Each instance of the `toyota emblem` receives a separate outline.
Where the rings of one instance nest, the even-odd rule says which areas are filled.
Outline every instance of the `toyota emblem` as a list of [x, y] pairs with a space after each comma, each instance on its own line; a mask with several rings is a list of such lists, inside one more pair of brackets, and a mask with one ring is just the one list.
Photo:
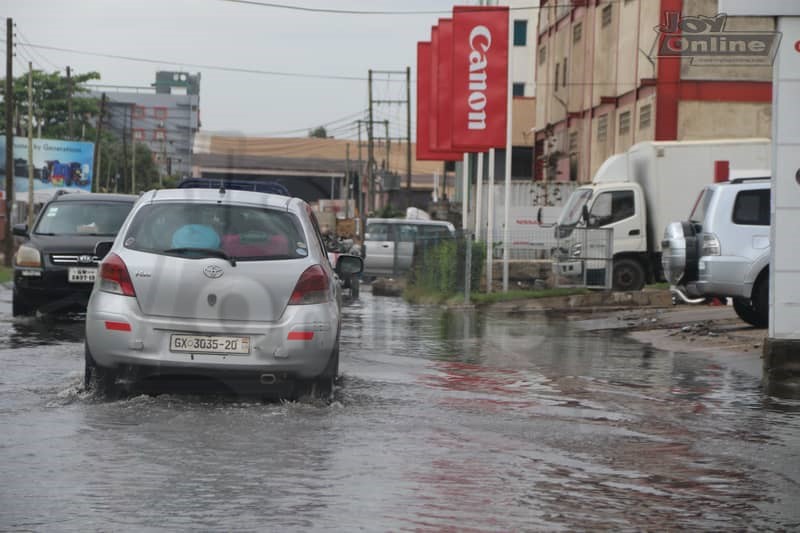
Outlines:
[[213, 279], [220, 278], [224, 274], [224, 270], [220, 267], [215, 265], [208, 265], [203, 270], [204, 274], [209, 278]]

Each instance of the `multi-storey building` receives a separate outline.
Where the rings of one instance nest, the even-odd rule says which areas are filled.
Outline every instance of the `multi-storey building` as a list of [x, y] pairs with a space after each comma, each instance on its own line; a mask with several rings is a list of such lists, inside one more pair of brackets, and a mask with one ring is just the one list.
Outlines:
[[180, 176], [192, 174], [192, 149], [195, 137], [200, 127], [199, 94], [200, 74], [188, 74], [183, 72], [159, 71], [154, 84], [150, 87], [92, 86], [92, 94], [98, 97], [105, 91], [107, 99], [106, 118], [109, 129], [118, 135], [147, 145], [152, 152], [157, 165], [163, 174]]
[[[689, 140], [729, 137], [770, 137], [772, 67], [769, 63], [731, 64], [713, 60], [699, 61], [692, 57], [659, 57], [659, 28], [676, 15], [717, 17], [717, 0], [540, 0], [538, 35], [536, 92], [535, 178], [562, 181], [588, 181], [605, 159], [643, 140]], [[774, 32], [774, 21], [770, 18], [741, 17], [725, 21], [724, 31]]]

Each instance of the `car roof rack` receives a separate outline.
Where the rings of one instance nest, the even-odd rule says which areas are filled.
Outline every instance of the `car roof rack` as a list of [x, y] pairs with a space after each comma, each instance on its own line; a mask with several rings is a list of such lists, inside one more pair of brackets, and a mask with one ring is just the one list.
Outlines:
[[227, 179], [211, 178], [184, 178], [177, 186], [177, 188], [218, 188], [222, 194], [227, 190], [240, 190], [251, 191], [275, 194], [285, 196], [291, 196], [287, 187], [279, 182], [266, 180]]
[[771, 179], [771, 176], [762, 176], [760, 177], [742, 177], [731, 179], [728, 183], [735, 184], [739, 184], [748, 182], [753, 181], [762, 181]]

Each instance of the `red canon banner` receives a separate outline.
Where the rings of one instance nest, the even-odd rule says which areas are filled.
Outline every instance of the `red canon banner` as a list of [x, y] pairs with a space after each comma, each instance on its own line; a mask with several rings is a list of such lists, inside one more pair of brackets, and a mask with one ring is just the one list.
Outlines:
[[452, 151], [452, 118], [453, 114], [452, 103], [453, 81], [453, 23], [451, 19], [440, 19], [438, 26], [438, 47], [432, 57], [433, 67], [437, 77], [436, 96], [437, 108], [436, 106], [437, 124], [436, 135], [432, 143], [433, 149]]
[[506, 142], [508, 74], [509, 56], [508, 44], [509, 36], [509, 13], [507, 7], [455, 6], [453, 20], [453, 36], [452, 82], [451, 148], [459, 150], [473, 152], [505, 147]]
[[444, 152], [431, 150], [431, 134], [429, 117], [436, 114], [432, 109], [431, 74], [431, 42], [419, 42], [417, 46], [417, 119], [416, 160], [457, 161], [462, 160], [462, 154], [458, 152]]

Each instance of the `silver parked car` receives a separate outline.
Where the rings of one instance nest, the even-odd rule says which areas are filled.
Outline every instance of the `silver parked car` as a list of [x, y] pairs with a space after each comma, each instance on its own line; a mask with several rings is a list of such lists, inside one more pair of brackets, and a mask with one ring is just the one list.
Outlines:
[[338, 372], [341, 299], [339, 278], [360, 272], [364, 264], [359, 256], [340, 256], [335, 271], [328, 259], [315, 215], [301, 199], [249, 191], [214, 189], [177, 189], [147, 192], [137, 201], [114, 242], [98, 245], [98, 256], [106, 252], [88, 305], [86, 320], [85, 386], [112, 393], [123, 374], [139, 379], [155, 376], [210, 376], [239, 389], [267, 390], [287, 383], [292, 395], [304, 391], [329, 395]]
[[412, 265], [415, 250], [415, 246], [431, 246], [442, 241], [455, 238], [455, 228], [451, 222], [436, 220], [373, 218], [367, 219], [364, 243], [364, 275], [370, 277], [404, 275], [409, 271]]

